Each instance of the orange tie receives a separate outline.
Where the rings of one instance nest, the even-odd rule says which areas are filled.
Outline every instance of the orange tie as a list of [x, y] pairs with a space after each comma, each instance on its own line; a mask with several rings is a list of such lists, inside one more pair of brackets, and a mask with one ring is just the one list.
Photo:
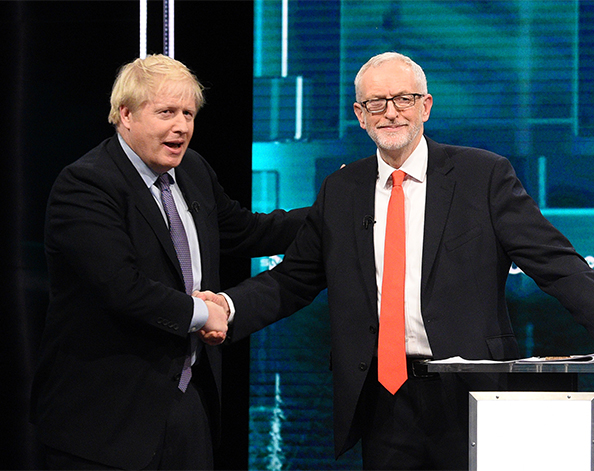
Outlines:
[[407, 379], [407, 368], [405, 346], [405, 326], [404, 303], [405, 269], [405, 226], [404, 193], [402, 187], [402, 183], [406, 174], [399, 169], [392, 173], [393, 186], [388, 206], [386, 230], [380, 316], [380, 322], [378, 346], [378, 381], [393, 395]]

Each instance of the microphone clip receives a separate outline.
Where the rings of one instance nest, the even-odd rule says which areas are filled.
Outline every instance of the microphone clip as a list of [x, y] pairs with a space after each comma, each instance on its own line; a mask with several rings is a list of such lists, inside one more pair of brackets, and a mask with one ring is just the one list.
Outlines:
[[364, 229], [367, 229], [375, 223], [374, 217], [371, 215], [367, 215], [363, 217], [363, 222], [362, 224]]

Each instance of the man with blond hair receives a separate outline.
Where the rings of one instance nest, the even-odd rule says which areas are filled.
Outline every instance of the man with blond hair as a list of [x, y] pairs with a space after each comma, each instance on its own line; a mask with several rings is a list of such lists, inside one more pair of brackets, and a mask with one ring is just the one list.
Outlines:
[[219, 290], [219, 261], [220, 251], [250, 257], [284, 252], [304, 219], [304, 210], [253, 214], [226, 195], [211, 167], [199, 154], [188, 148], [194, 129], [194, 118], [204, 103], [203, 87], [185, 65], [164, 55], [155, 55], [126, 64], [120, 71], [112, 90], [109, 120], [116, 127], [116, 134], [61, 171], [52, 189], [47, 206], [45, 243], [50, 282], [50, 300], [32, 394], [32, 421], [37, 424], [40, 440], [45, 446], [48, 469], [213, 469], [213, 443], [218, 432], [221, 373], [220, 343], [225, 339], [227, 314], [216, 305], [191, 296], [196, 289]]

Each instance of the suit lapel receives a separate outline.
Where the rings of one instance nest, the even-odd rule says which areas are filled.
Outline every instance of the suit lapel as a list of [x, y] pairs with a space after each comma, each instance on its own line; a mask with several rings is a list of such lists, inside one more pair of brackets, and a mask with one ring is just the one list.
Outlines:
[[115, 136], [108, 144], [108, 150], [111, 157], [126, 180], [131, 193], [134, 197], [134, 201], [136, 206], [154, 232], [157, 238], [163, 247], [167, 255], [171, 260], [181, 279], [183, 279], [181, 269], [169, 231], [161, 213], [150, 191], [124, 152]]
[[453, 166], [443, 147], [431, 140], [427, 139], [429, 151], [428, 158], [426, 199], [422, 268], [422, 294], [426, 288], [441, 241], [451, 205], [455, 184], [454, 179], [448, 175]]
[[375, 190], [377, 178], [377, 161], [375, 156], [368, 158], [365, 163], [366, 167], [356, 176], [354, 190], [351, 194], [353, 207], [354, 220], [353, 220], [357, 254], [360, 262], [365, 288], [375, 312], [375, 308], [377, 301], [376, 271], [375, 266], [374, 246], [375, 196]]

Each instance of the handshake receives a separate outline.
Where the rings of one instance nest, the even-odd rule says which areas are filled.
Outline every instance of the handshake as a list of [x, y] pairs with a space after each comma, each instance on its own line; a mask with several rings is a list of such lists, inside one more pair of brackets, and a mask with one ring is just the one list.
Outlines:
[[207, 306], [209, 315], [206, 324], [198, 331], [203, 342], [209, 345], [218, 345], [224, 342], [228, 328], [228, 320], [230, 313], [230, 309], [225, 297], [214, 293], [210, 291], [194, 291], [191, 295], [203, 300]]

